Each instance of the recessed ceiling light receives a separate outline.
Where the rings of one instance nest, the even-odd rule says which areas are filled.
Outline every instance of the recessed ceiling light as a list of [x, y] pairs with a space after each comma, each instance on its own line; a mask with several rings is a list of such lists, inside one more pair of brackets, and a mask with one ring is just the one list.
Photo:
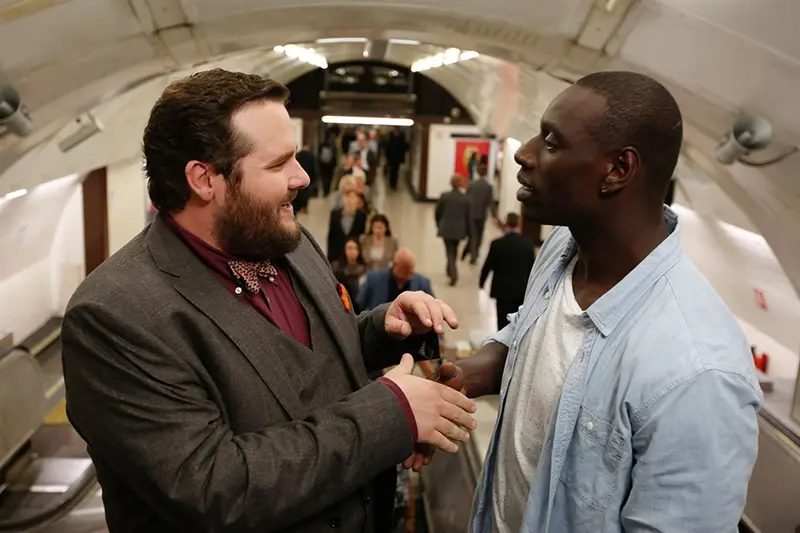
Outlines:
[[331, 44], [354, 43], [363, 43], [367, 41], [367, 39], [362, 37], [342, 37], [340, 38], [325, 38], [317, 39], [315, 42], [319, 44]]
[[417, 46], [421, 44], [420, 41], [415, 40], [401, 39], [389, 39], [389, 43], [394, 44], [400, 45], [404, 45]]
[[412, 126], [414, 123], [413, 119], [405, 118], [379, 117], [338, 116], [332, 115], [326, 115], [321, 118], [323, 123], [336, 124], [363, 125], [392, 126]]
[[10, 200], [16, 198], [18, 198], [27, 194], [28, 193], [27, 189], [21, 189], [9, 193], [2, 197], [3, 200]]

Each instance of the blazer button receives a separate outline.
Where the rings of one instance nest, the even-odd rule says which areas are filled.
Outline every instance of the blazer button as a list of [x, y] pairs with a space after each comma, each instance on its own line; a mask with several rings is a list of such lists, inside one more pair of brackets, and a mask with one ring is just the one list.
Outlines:
[[332, 528], [340, 528], [341, 526], [341, 520], [338, 518], [331, 518], [328, 523], [329, 527]]

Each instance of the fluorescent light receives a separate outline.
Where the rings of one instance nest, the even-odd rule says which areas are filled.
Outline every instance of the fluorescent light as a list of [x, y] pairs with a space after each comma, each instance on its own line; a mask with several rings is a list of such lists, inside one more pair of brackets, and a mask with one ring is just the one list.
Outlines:
[[27, 194], [28, 193], [27, 189], [19, 189], [21, 190], [14, 191], [5, 195], [2, 200], [10, 200], [16, 198], [18, 198]]
[[391, 44], [404, 45], [417, 46], [421, 44], [420, 41], [415, 40], [399, 39], [389, 39], [389, 43]]
[[462, 61], [470, 60], [479, 56], [478, 52], [472, 51], [463, 51], [456, 48], [449, 48], [443, 52], [415, 61], [411, 66], [412, 72], [417, 72], [440, 67], [444, 65], [450, 65]]
[[376, 117], [337, 116], [332, 115], [326, 115], [321, 119], [323, 123], [334, 124], [364, 125], [387, 126], [411, 126], [415, 123], [412, 119], [406, 118]]
[[277, 53], [284, 54], [288, 57], [325, 69], [328, 65], [326, 58], [319, 54], [314, 49], [292, 44], [288, 44], [283, 46], [279, 45], [274, 47], [273, 50]]
[[315, 42], [318, 44], [333, 44], [356, 43], [363, 43], [367, 42], [367, 39], [362, 37], [343, 37], [341, 38], [327, 38], [317, 39]]

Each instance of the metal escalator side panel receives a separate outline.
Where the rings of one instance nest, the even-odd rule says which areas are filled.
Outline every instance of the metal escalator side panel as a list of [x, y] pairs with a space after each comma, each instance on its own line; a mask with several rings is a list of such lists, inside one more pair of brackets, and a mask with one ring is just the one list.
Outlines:
[[39, 428], [46, 413], [47, 404], [41, 370], [32, 356], [22, 350], [14, 350], [0, 361], [0, 468], [4, 467], [11, 458], [30, 438]]
[[759, 453], [749, 483], [747, 500], [744, 512], [744, 521], [748, 528], [759, 533], [790, 533], [800, 530], [800, 508], [797, 504], [800, 499], [800, 446], [769, 421], [765, 416], [759, 414]]

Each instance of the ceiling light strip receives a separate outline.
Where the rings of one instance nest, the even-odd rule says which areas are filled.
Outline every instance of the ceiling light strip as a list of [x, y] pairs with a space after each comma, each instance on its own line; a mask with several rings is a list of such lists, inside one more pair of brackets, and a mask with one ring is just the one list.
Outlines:
[[415, 40], [403, 39], [389, 39], [389, 43], [392, 44], [401, 45], [418, 46], [421, 44], [420, 41]]
[[403, 126], [407, 127], [414, 125], [414, 120], [407, 118], [381, 117], [367, 117], [349, 116], [325, 115], [321, 119], [323, 123], [332, 124], [361, 125], [386, 126]]
[[285, 54], [288, 57], [325, 69], [329, 66], [325, 57], [319, 54], [313, 49], [297, 45], [289, 44], [281, 46], [282, 45], [275, 46], [273, 50], [277, 53]]
[[363, 43], [367, 42], [367, 38], [361, 37], [343, 37], [339, 38], [322, 38], [315, 41], [318, 44], [334, 44], [357, 43]]
[[21, 197], [27, 194], [28, 193], [27, 189], [21, 189], [6, 194], [5, 196], [1, 197], [0, 196], [0, 200], [9, 200]]
[[455, 48], [449, 48], [443, 52], [415, 61], [411, 67], [412, 72], [417, 72], [440, 67], [444, 65], [450, 65], [462, 61], [473, 59], [480, 55], [474, 51], [465, 51]]

